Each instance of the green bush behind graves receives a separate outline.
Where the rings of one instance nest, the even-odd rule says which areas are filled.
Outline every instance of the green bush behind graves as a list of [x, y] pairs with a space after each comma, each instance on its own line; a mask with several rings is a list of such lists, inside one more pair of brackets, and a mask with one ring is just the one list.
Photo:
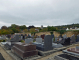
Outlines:
[[21, 40], [21, 42], [26, 42], [23, 40]]
[[66, 32], [68, 31], [64, 30], [57, 30], [56, 32], [60, 33], [61, 35], [65, 33]]

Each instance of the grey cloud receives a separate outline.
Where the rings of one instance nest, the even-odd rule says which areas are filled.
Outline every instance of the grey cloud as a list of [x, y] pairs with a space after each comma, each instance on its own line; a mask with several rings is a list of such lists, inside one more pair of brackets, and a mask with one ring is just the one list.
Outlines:
[[76, 21], [79, 22], [78, 20], [79, 14], [79, 3], [78, 5], [79, 0], [59, 0], [61, 1], [57, 0], [48, 0], [50, 1], [46, 0], [18, 0], [20, 1], [16, 0], [10, 0], [4, 1], [6, 0], [1, 0], [0, 3], [0, 8], [1, 6], [0, 11], [0, 21], [4, 22], [4, 24], [6, 23], [7, 25], [7, 23], [11, 24], [13, 23], [21, 25], [23, 24], [23, 25], [25, 24], [26, 26], [29, 25], [27, 26], [32, 25], [38, 26], [45, 25], [43, 26], [54, 25], [60, 25], [67, 24], [76, 23]]

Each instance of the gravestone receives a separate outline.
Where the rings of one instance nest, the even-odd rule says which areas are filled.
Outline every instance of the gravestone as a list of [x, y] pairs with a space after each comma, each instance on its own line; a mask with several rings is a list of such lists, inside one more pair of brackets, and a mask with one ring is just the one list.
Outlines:
[[66, 39], [67, 37], [66, 33], [64, 36], [63, 34], [63, 38]]
[[48, 51], [53, 49], [52, 44], [52, 39], [51, 35], [48, 35], [44, 37], [44, 42], [40, 43], [36, 42], [32, 43], [36, 45], [36, 49], [44, 51]]
[[42, 38], [36, 38], [36, 42], [41, 43], [42, 43]]
[[52, 39], [51, 35], [48, 35], [44, 37], [44, 49], [45, 51], [54, 49], [52, 47]]
[[28, 44], [33, 42], [33, 39], [31, 38], [27, 38], [26, 40], [25, 38], [25, 43], [27, 43]]
[[71, 43], [75, 43], [76, 42], [75, 37], [75, 35], [72, 35], [71, 38]]
[[19, 35], [14, 35], [14, 38], [11, 39], [11, 42], [17, 42], [21, 41], [21, 36]]
[[30, 44], [20, 43], [15, 44], [12, 48], [11, 51], [16, 54], [23, 59], [27, 57], [34, 56], [34, 55], [38, 55], [38, 51], [36, 49], [36, 45]]
[[68, 37], [69, 38], [66, 38], [62, 44], [65, 45], [70, 45], [70, 40], [72, 40]]
[[54, 34], [50, 35], [53, 37], [51, 38], [54, 38]]
[[79, 41], [79, 35], [77, 35], [76, 43], [77, 42]]
[[13, 38], [4, 45], [4, 46], [7, 50], [11, 50], [11, 49], [15, 43], [19, 42], [20, 40], [21, 42], [21, 38], [20, 35], [14, 35], [14, 38]]
[[0, 54], [0, 60], [5, 60], [1, 53]]
[[41, 38], [44, 39], [45, 35], [44, 33], [42, 36], [41, 34]]
[[31, 38], [31, 36], [32, 35], [28, 34], [27, 38]]

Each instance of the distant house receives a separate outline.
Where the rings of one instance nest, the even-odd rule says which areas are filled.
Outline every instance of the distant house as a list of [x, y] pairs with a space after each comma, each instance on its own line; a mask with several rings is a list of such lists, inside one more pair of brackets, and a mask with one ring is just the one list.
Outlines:
[[68, 31], [70, 29], [68, 28], [65, 30]]
[[79, 28], [75, 27], [73, 27], [69, 29], [68, 28], [65, 30], [79, 30]]
[[35, 29], [35, 31], [39, 32], [39, 29]]
[[30, 30], [32, 28], [36, 28], [33, 26], [34, 25], [30, 26], [26, 29]]

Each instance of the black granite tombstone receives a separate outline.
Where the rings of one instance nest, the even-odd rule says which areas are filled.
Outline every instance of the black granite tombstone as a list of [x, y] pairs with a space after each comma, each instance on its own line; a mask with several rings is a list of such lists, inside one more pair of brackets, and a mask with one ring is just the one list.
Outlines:
[[70, 45], [70, 40], [72, 40], [68, 37], [69, 38], [66, 38], [63, 44], [64, 45]]

